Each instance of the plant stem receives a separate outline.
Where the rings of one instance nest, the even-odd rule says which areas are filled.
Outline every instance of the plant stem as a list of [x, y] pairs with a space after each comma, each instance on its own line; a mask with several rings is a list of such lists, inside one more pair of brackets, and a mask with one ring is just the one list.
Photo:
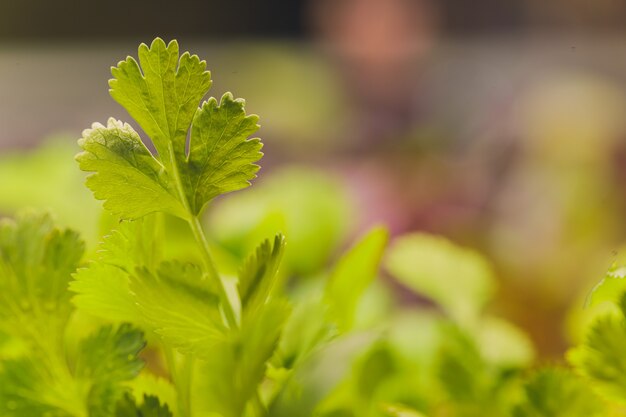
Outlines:
[[234, 309], [227, 294], [223, 283], [210, 253], [210, 248], [202, 227], [197, 216], [193, 214], [188, 201], [181, 178], [172, 142], [171, 140], [168, 145], [169, 153], [169, 168], [173, 175], [174, 181], [181, 201], [188, 215], [187, 220], [196, 241], [200, 247], [203, 258], [210, 278], [217, 289], [228, 325], [232, 328], [237, 328], [237, 321], [235, 316]]
[[197, 216], [193, 216], [189, 223], [194, 237], [201, 248], [201, 252], [209, 274], [210, 278], [215, 284], [219, 293], [224, 311], [225, 316], [230, 327], [235, 329], [237, 326], [237, 321], [235, 315], [234, 309], [226, 292], [223, 282], [218, 273], [211, 255], [209, 245], [199, 220]]

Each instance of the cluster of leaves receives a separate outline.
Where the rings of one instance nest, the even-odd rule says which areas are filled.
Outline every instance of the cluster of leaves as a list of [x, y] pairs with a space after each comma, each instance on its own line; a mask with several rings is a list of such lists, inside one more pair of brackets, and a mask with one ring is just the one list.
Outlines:
[[[486, 307], [495, 292], [495, 278], [487, 262], [477, 253], [424, 233], [401, 236], [387, 249], [387, 230], [373, 227], [336, 260], [331, 257], [345, 239], [350, 211], [333, 185], [303, 170], [284, 171], [252, 192], [237, 194], [210, 211], [210, 235], [203, 229], [204, 209], [218, 196], [248, 187], [259, 169], [261, 141], [251, 137], [258, 128], [258, 117], [245, 114], [244, 101], [229, 94], [203, 101], [212, 83], [204, 61], [189, 53], [179, 54], [178, 43], [156, 40], [139, 48], [139, 62], [129, 57], [112, 69], [111, 94], [151, 139], [145, 143], [130, 125], [114, 119], [84, 131], [77, 160], [95, 197], [104, 201], [109, 226], [96, 251], [86, 247], [76, 232], [58, 228], [48, 215], [30, 211], [0, 223], [0, 417], [257, 417], [261, 416], [378, 417], [548, 417], [619, 416], [626, 397], [626, 292], [624, 267], [615, 266], [594, 293], [593, 302], [610, 299], [616, 308], [592, 322], [586, 342], [569, 353], [570, 367], [549, 367], [533, 372], [534, 354], [530, 341], [513, 325], [489, 314]], [[377, 279], [380, 266], [408, 291], [428, 297], [435, 308], [404, 308]], [[290, 246], [286, 246], [282, 231], [289, 232]]]

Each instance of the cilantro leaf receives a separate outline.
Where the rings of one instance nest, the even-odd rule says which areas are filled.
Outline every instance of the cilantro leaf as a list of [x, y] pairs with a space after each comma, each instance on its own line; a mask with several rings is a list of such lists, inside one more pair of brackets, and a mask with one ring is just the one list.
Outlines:
[[228, 340], [215, 346], [207, 356], [204, 371], [206, 392], [210, 397], [211, 411], [219, 413], [224, 417], [241, 417], [248, 403], [255, 394], [265, 375], [267, 364], [276, 349], [281, 332], [290, 310], [288, 305], [284, 300], [274, 299], [257, 312], [244, 315], [241, 328], [231, 330]]
[[144, 268], [138, 270], [131, 278], [131, 288], [140, 311], [147, 325], [151, 326], [162, 338], [184, 353], [192, 353], [202, 358], [213, 355], [211, 349], [216, 343], [225, 339], [226, 330], [219, 307], [219, 299], [209, 282], [203, 275], [202, 271], [195, 265], [176, 262], [167, 262], [160, 265], [155, 275]]
[[69, 289], [76, 294], [72, 299], [75, 306], [80, 310], [101, 318], [109, 320], [134, 322], [139, 314], [134, 298], [130, 290], [130, 278], [128, 273], [121, 269], [111, 265], [102, 263], [92, 263], [87, 267], [78, 269], [74, 275], [74, 279], [70, 284]]
[[175, 154], [179, 156], [184, 155], [187, 133], [199, 103], [211, 86], [211, 75], [206, 69], [206, 62], [199, 59], [197, 55], [191, 55], [186, 51], [179, 59], [179, 45], [174, 39], [167, 46], [162, 39], [156, 38], [149, 47], [145, 44], [141, 44], [138, 51], [140, 66], [133, 57], [128, 57], [112, 69], [113, 79], [109, 81], [111, 96], [127, 110], [152, 140], [161, 160], [167, 164]]
[[226, 92], [219, 103], [213, 97], [203, 104], [194, 117], [192, 126], [187, 170], [188, 174], [187, 192], [193, 214], [200, 213], [205, 203], [219, 195], [245, 188], [250, 185], [249, 180], [255, 177], [259, 167], [253, 163], [260, 159], [262, 145], [259, 139], [246, 139], [258, 130], [258, 115], [245, 116], [245, 100], [233, 98], [232, 94]]
[[117, 401], [121, 399], [126, 389], [121, 383], [129, 380], [135, 377], [143, 367], [143, 362], [136, 356], [145, 344], [142, 333], [126, 323], [117, 328], [110, 326], [104, 327], [86, 339], [80, 344], [74, 368], [75, 378], [79, 381], [91, 381], [91, 387], [86, 399], [91, 417], [108, 417], [113, 415]]
[[126, 395], [122, 400], [117, 403], [115, 417], [172, 417], [172, 413], [167, 404], [161, 404], [158, 398], [154, 396], [144, 395], [143, 402], [139, 407], [130, 395]]
[[268, 298], [275, 283], [279, 265], [281, 260], [285, 243], [283, 235], [277, 234], [273, 241], [265, 240], [247, 260], [239, 275], [239, 282], [238, 289], [241, 301], [242, 308], [244, 311], [264, 303]]
[[161, 258], [156, 242], [155, 231], [156, 222], [153, 216], [148, 216], [134, 221], [125, 221], [119, 224], [118, 228], [105, 237], [99, 248], [99, 259], [90, 263], [85, 267], [81, 268], [73, 275], [74, 279], [69, 285], [70, 291], [74, 292], [73, 303], [81, 310], [103, 319], [132, 322], [136, 322], [140, 315], [133, 295], [130, 290], [130, 276], [138, 267], [153, 267]]
[[117, 328], [105, 327], [81, 342], [74, 358], [74, 363], [68, 367], [66, 356], [48, 355], [44, 358], [37, 356], [2, 362], [0, 366], [0, 415], [10, 417], [37, 416], [47, 414], [65, 417], [113, 417], [116, 402], [120, 399], [126, 390], [123, 383], [135, 376], [143, 366], [143, 362], [136, 357], [144, 344], [142, 333], [125, 324]]
[[610, 313], [595, 319], [587, 334], [586, 341], [581, 345], [569, 352], [568, 359], [577, 369], [590, 378], [601, 391], [613, 399], [623, 402], [626, 395], [626, 358], [623, 353], [626, 348], [626, 323], [623, 316], [617, 316]]
[[380, 261], [388, 240], [388, 232], [383, 227], [378, 227], [371, 230], [338, 261], [327, 285], [325, 297], [330, 309], [330, 315], [336, 322], [341, 331], [347, 331], [353, 326], [358, 302], [369, 284], [376, 278]]
[[81, 342], [74, 371], [77, 378], [86, 378], [113, 383], [121, 382], [129, 380], [136, 376], [143, 367], [143, 362], [137, 358], [138, 352], [143, 348], [145, 343], [141, 332], [128, 324], [123, 324], [119, 327], [107, 326], [103, 327]]
[[[157, 37], [149, 47], [143, 43], [139, 48], [139, 64], [131, 56], [112, 69], [113, 78], [110, 83], [112, 97], [123, 106], [149, 136], [157, 152], [156, 156], [150, 153], [137, 134], [129, 125], [111, 119], [106, 127], [95, 124], [93, 129], [85, 131], [79, 143], [83, 150], [77, 157], [81, 170], [95, 173], [88, 177], [87, 184], [97, 199], [105, 200], [104, 207], [123, 218], [134, 219], [156, 211], [162, 211], [189, 221], [200, 213], [207, 202], [219, 195], [247, 187], [260, 167], [253, 164], [261, 158], [261, 142], [257, 139], [248, 139], [258, 128], [258, 116], [246, 116], [242, 99], [235, 100], [229, 92], [223, 96], [220, 103], [212, 97], [198, 108], [200, 102], [211, 86], [210, 74], [206, 69], [206, 62], [185, 52], [180, 58], [177, 41], [167, 44]], [[191, 128], [191, 136], [187, 153], [187, 134]]]
[[555, 416], [566, 417], [597, 417], [607, 415], [600, 401], [583, 381], [564, 369], [548, 368], [537, 372], [526, 384], [525, 389], [526, 399], [513, 410], [513, 417], [551, 417]]
[[[81, 407], [73, 408], [77, 402], [72, 395], [77, 393], [70, 392], [72, 387], [64, 386], [65, 398], [57, 398], [61, 392], [58, 388], [58, 383], [41, 372], [40, 364], [27, 358], [4, 361], [0, 367], [0, 415], [5, 417], [42, 416], [46, 413], [54, 413], [60, 417], [75, 417], [82, 411]], [[67, 408], [62, 408], [65, 404]]]
[[87, 177], [86, 185], [93, 191], [96, 199], [105, 200], [104, 207], [122, 218], [138, 218], [150, 213], [160, 211], [184, 218], [186, 214], [184, 207], [180, 201], [173, 181], [159, 161], [154, 158], [131, 126], [110, 118], [106, 127], [99, 123], [94, 123], [91, 129], [84, 130], [82, 139], [78, 142], [83, 151], [75, 157], [81, 169], [95, 173]]
[[175, 387], [169, 379], [162, 377], [158, 377], [144, 369], [137, 377], [130, 381], [128, 383], [136, 403], [139, 404], [145, 401], [145, 396], [158, 398], [162, 404], [167, 404], [174, 416], [175, 417], [177, 416], [177, 395]]
[[[7, 333], [20, 337], [33, 337], [31, 330], [43, 332], [51, 339], [59, 335], [71, 310], [67, 286], [71, 276], [83, 255], [84, 245], [75, 232], [68, 230], [61, 230], [55, 227], [49, 215], [31, 212], [21, 214], [16, 220], [4, 219], [0, 222], [0, 324]], [[32, 324], [27, 328], [17, 323], [27, 320]]]
[[619, 302], [620, 297], [626, 289], [626, 266], [615, 263], [608, 270], [605, 277], [594, 287], [588, 298], [588, 305], [593, 306], [601, 303], [607, 301], [615, 303]]

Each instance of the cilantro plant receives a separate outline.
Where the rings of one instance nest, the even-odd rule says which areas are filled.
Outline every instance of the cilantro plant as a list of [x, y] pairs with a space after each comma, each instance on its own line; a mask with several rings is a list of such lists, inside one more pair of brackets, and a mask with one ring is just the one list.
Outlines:
[[[219, 100], [205, 97], [213, 83], [203, 60], [157, 38], [149, 45], [140, 45], [138, 62], [130, 56], [112, 69], [111, 96], [127, 111], [147, 137], [143, 138], [131, 125], [112, 119], [84, 131], [76, 161], [87, 174], [86, 184], [106, 210], [101, 226], [103, 237], [96, 248], [86, 245], [76, 232], [56, 226], [51, 215], [30, 209], [0, 223], [0, 417], [485, 417], [593, 417], [623, 415], [626, 398], [626, 303], [625, 266], [615, 265], [591, 296], [591, 304], [609, 301], [612, 310], [596, 317], [589, 327], [587, 339], [568, 354], [569, 364], [535, 369], [534, 352], [528, 338], [513, 325], [488, 313], [487, 305], [495, 294], [496, 280], [488, 263], [476, 252], [456, 246], [445, 239], [417, 233], [398, 237], [387, 250], [388, 232], [375, 226], [335, 259], [333, 250], [343, 245], [351, 213], [335, 186], [303, 169], [289, 170], [249, 193], [242, 193], [218, 206], [208, 219], [203, 215], [216, 197], [248, 187], [258, 172], [262, 143], [253, 136], [258, 128], [258, 116], [245, 114], [244, 101], [227, 93]], [[434, 309], [405, 308], [376, 280], [380, 266], [406, 289], [430, 298]], [[82, 204], [82, 197], [52, 204], [65, 210]], [[29, 164], [17, 163], [10, 170], [40, 165], [38, 157]], [[281, 231], [293, 232], [292, 253]]]
[[[28, 214], [5, 222], [0, 230], [1, 333], [0, 404], [1, 416], [125, 417], [260, 416], [272, 414], [295, 371], [312, 353], [353, 327], [358, 301], [374, 277], [388, 236], [384, 229], [376, 227], [342, 257], [332, 269], [324, 289], [294, 315], [279, 270], [286, 242], [281, 233], [262, 241], [240, 266], [234, 280], [215, 259], [211, 244], [202, 226], [203, 210], [216, 197], [248, 186], [260, 168], [254, 164], [262, 157], [260, 139], [250, 138], [258, 129], [258, 116], [245, 114], [244, 101], [229, 94], [203, 101], [212, 83], [204, 61], [188, 53], [179, 54], [178, 43], [155, 39], [150, 46], [140, 45], [138, 62], [130, 56], [112, 69], [111, 96], [126, 109], [150, 140], [145, 143], [129, 124], [113, 119], [85, 130], [79, 144], [83, 151], [76, 156], [80, 169], [89, 173], [86, 184], [118, 224], [105, 236], [94, 256], [84, 256], [84, 245], [75, 232], [56, 229], [48, 215]], [[192, 255], [181, 259], [170, 256], [173, 217], [187, 225], [192, 243], [182, 238]], [[311, 327], [311, 314], [317, 318]]]

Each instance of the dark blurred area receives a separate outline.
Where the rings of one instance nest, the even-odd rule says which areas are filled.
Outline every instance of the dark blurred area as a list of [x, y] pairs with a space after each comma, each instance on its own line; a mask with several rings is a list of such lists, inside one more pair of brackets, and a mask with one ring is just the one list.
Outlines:
[[485, 252], [494, 262], [502, 282], [501, 295], [494, 309], [530, 330], [543, 355], [555, 356], [565, 349], [568, 337], [562, 329], [572, 306], [581, 306], [585, 294], [610, 263], [613, 252], [626, 241], [626, 2], [611, 0], [533, 0], [497, 1], [374, 0], [250, 1], [4, 1], [0, 2], [0, 149], [32, 147], [51, 134], [67, 131], [72, 140], [94, 120], [104, 121], [107, 115], [127, 117], [105, 93], [109, 67], [152, 37], [178, 38], [183, 50], [191, 50], [207, 60], [215, 81], [212, 95], [220, 95], [227, 85], [237, 96], [246, 97], [249, 111], [261, 114], [267, 158], [264, 167], [296, 162], [312, 164], [338, 175], [358, 202], [360, 224], [387, 223], [395, 234], [416, 230], [440, 233]]
[[[154, 36], [156, 31], [161, 37], [202, 36], [307, 38], [308, 10], [312, 1], [300, 0], [286, 1], [270, 0], [266, 1], [234, 0], [226, 2], [191, 0], [168, 1], [124, 0], [94, 1], [64, 0], [52, 2], [43, 0], [6, 0], [0, 3], [0, 37], [4, 40], [27, 40], [42, 41], [65, 40], [88, 40]], [[540, 0], [512, 0], [505, 2], [494, 0], [480, 0], [472, 2], [460, 2], [452, 0], [432, 1], [441, 14], [445, 34], [460, 36], [541, 29], [549, 32], [565, 30], [590, 30], [606, 32], [624, 29], [626, 18], [626, 5], [623, 1], [605, 0], [557, 0], [548, 3]]]

